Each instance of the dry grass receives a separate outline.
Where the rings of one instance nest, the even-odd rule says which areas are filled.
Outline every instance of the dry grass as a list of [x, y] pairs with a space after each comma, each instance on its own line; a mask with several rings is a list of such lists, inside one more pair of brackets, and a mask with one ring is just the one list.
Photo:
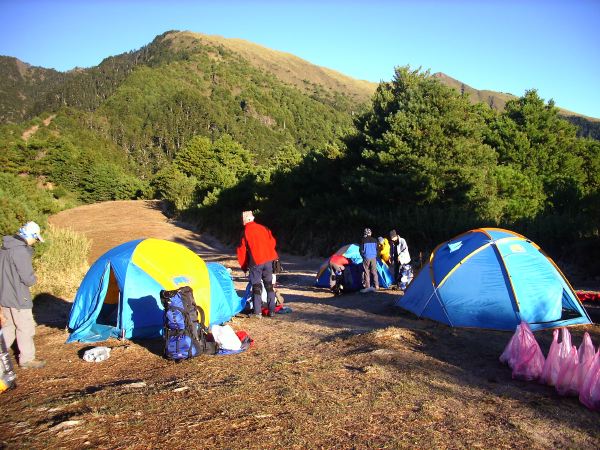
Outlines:
[[[510, 370], [497, 361], [511, 333], [455, 329], [395, 312], [391, 307], [398, 294], [394, 291], [333, 297], [327, 292], [311, 287], [319, 260], [284, 256], [286, 273], [279, 277], [280, 289], [293, 313], [262, 321], [234, 317], [232, 327], [246, 330], [256, 341], [251, 350], [235, 356], [201, 357], [177, 365], [161, 358], [161, 341], [124, 342], [113, 340], [107, 342], [113, 349], [110, 359], [100, 363], [85, 363], [80, 357], [89, 344], [64, 344], [67, 334], [54, 319], [70, 305], [64, 299], [48, 299], [44, 309], [33, 310], [38, 322], [38, 352], [50, 363], [44, 370], [18, 372], [19, 388], [0, 395], [0, 447], [11, 448], [292, 448], [599, 448], [600, 440], [599, 415], [586, 409], [574, 398], [560, 398], [553, 388], [511, 379]], [[88, 221], [129, 209], [122, 239], [136, 226], [138, 232], [179, 241], [197, 250], [205, 260], [219, 261], [232, 269], [238, 292], [247, 284], [234, 259], [232, 250], [182, 228], [173, 234], [174, 225], [163, 220], [159, 210], [144, 202], [116, 202], [85, 210]], [[600, 328], [595, 325], [571, 330], [577, 345], [586, 329], [596, 344], [600, 343]], [[53, 217], [77, 227], [79, 209]], [[535, 333], [545, 354], [550, 346], [551, 332]], [[110, 222], [112, 239], [118, 241], [116, 224]]]
[[91, 244], [84, 234], [68, 229], [58, 228], [50, 224], [44, 235], [46, 240], [41, 257], [35, 261], [35, 269], [38, 280], [32, 289], [33, 294], [47, 293], [59, 297], [72, 298], [88, 268], [87, 259]]

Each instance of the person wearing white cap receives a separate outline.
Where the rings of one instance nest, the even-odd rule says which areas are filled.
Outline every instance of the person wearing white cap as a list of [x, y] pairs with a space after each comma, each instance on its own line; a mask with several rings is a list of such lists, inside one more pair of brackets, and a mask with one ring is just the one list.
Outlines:
[[240, 244], [237, 248], [237, 255], [240, 266], [244, 272], [249, 272], [249, 278], [252, 289], [254, 312], [254, 316], [258, 318], [262, 318], [262, 287], [263, 283], [267, 293], [268, 313], [268, 317], [273, 317], [275, 310], [276, 296], [273, 285], [273, 261], [278, 259], [278, 255], [276, 249], [276, 240], [269, 228], [254, 221], [254, 216], [252, 211], [243, 211], [242, 216], [242, 220], [244, 227]]
[[4, 236], [2, 246], [0, 250], [0, 319], [6, 345], [9, 349], [16, 339], [19, 351], [19, 365], [23, 368], [40, 368], [45, 366], [45, 361], [35, 359], [35, 347], [33, 338], [35, 334], [35, 323], [32, 312], [32, 299], [29, 287], [34, 285], [37, 280], [32, 266], [33, 246], [38, 241], [43, 242], [39, 225], [34, 222], [28, 222], [13, 236]]

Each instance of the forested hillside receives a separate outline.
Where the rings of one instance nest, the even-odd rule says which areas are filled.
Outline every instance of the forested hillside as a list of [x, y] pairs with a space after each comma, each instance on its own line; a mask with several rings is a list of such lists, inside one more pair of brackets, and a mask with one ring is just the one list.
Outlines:
[[[13, 58], [3, 58], [0, 75], [6, 80], [0, 98], [5, 125], [0, 126], [0, 160], [5, 168], [6, 176], [15, 178], [12, 184], [19, 185], [29, 179], [42, 180], [59, 204], [145, 197], [160, 195], [181, 196], [186, 190], [195, 189], [195, 182], [170, 165], [180, 153], [203, 137], [209, 142], [209, 157], [219, 151], [221, 160], [228, 161], [239, 151], [246, 155], [237, 171], [243, 173], [263, 167], [293, 164], [310, 149], [332, 147], [352, 128], [351, 112], [362, 107], [354, 98], [362, 96], [350, 92], [332, 91], [330, 87], [307, 83], [304, 89], [282, 82], [271, 73], [260, 68], [220, 44], [188, 33], [165, 33], [140, 50], [105, 59], [98, 67], [62, 73], [46, 69], [30, 67]], [[6, 211], [13, 227], [26, 213]], [[180, 206], [187, 203], [178, 198], [176, 204]], [[43, 122], [52, 113], [52, 121]]]
[[275, 229], [281, 248], [297, 252], [327, 254], [336, 246], [359, 239], [360, 230], [368, 225], [380, 236], [397, 227], [415, 249], [427, 250], [446, 238], [479, 225], [507, 227], [519, 231], [546, 247], [554, 256], [570, 260], [589, 271], [598, 270], [598, 262], [589, 257], [589, 250], [599, 250], [600, 196], [600, 142], [579, 136], [577, 127], [562, 118], [560, 110], [532, 90], [519, 97], [507, 97], [501, 108], [469, 100], [468, 92], [446, 86], [438, 76], [405, 67], [397, 67], [393, 81], [374, 86], [310, 64], [291, 55], [239, 41], [185, 32], [168, 32], [140, 50], [108, 58], [97, 67], [64, 73], [26, 66], [13, 58], [3, 58], [0, 65], [1, 89], [0, 163], [4, 167], [0, 187], [2, 233], [11, 231], [30, 216], [40, 220], [49, 213], [78, 203], [115, 199], [164, 198], [172, 212], [233, 241], [239, 234], [239, 211], [251, 208]]

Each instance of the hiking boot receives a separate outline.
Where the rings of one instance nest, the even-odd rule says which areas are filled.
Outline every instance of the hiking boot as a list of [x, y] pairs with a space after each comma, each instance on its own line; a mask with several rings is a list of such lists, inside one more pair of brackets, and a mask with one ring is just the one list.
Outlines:
[[34, 359], [34, 360], [29, 361], [20, 364], [20, 367], [24, 369], [36, 369], [43, 368], [46, 364], [47, 363], [43, 360], [38, 360]]

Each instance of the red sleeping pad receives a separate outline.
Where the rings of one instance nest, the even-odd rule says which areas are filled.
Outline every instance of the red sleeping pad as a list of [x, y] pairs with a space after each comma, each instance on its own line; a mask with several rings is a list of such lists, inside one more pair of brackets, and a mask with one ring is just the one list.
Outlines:
[[600, 292], [582, 291], [577, 291], [576, 294], [580, 301], [585, 302], [600, 302]]

